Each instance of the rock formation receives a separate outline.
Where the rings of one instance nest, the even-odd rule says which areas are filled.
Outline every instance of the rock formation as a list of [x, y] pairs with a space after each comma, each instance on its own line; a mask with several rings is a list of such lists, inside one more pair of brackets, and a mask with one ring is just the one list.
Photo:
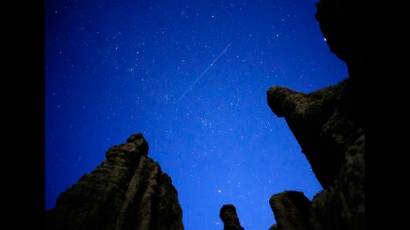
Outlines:
[[[365, 156], [365, 131], [361, 116], [352, 109], [352, 101], [351, 80], [347, 79], [336, 86], [326, 88], [310, 94], [298, 93], [288, 89], [279, 87], [272, 87], [268, 92], [268, 102], [273, 112], [280, 117], [284, 117], [301, 147], [303, 152], [311, 165], [314, 173], [324, 189], [314, 197], [311, 205], [307, 210], [293, 205], [280, 205], [290, 199], [287, 195], [276, 195], [271, 198], [270, 203], [275, 214], [279, 230], [284, 229], [364, 229], [365, 198], [364, 193], [365, 164], [364, 160]], [[281, 227], [281, 223], [293, 222], [287, 218], [295, 219], [299, 226], [306, 224], [302, 227]], [[284, 213], [304, 213], [303, 218], [295, 218], [291, 215], [284, 215]]]
[[288, 191], [281, 193], [277, 194], [271, 197], [269, 202], [271, 207], [275, 214], [277, 220], [276, 229], [280, 229], [297, 230], [295, 229], [304, 230], [308, 230], [308, 221], [307, 217], [308, 211], [310, 207], [311, 203], [304, 195], [303, 193], [294, 191]]
[[220, 211], [220, 217], [224, 224], [224, 230], [244, 230], [242, 226], [241, 227], [239, 219], [237, 216], [236, 209], [233, 205], [229, 204], [227, 204], [223, 206]]
[[363, 12], [366, 11], [359, 2], [352, 0], [320, 0], [317, 4], [317, 11], [315, 16], [319, 24], [322, 33], [325, 38], [330, 49], [336, 56], [346, 63], [350, 76], [356, 80], [364, 79], [366, 75], [360, 75], [365, 73], [365, 48], [370, 38], [366, 34], [368, 26], [368, 21], [363, 16]]
[[317, 5], [317, 12], [316, 16], [331, 51], [346, 63], [349, 71], [349, 77], [335, 86], [331, 86], [308, 94], [301, 93], [282, 87], [271, 87], [267, 93], [268, 104], [274, 113], [279, 117], [284, 117], [289, 127], [296, 138], [312, 168], [313, 172], [324, 189], [320, 192], [310, 202], [301, 192], [289, 191], [273, 195], [270, 200], [270, 204], [275, 216], [276, 222], [270, 229], [285, 230], [360, 230], [365, 228], [364, 220], [365, 212], [365, 106], [365, 92], [364, 75], [365, 71], [362, 47], [362, 37], [357, 38], [357, 30], [361, 23], [357, 14], [358, 10], [352, 2], [347, 0], [321, 0]]
[[106, 160], [91, 173], [85, 175], [73, 186], [59, 196], [57, 200], [56, 208], [48, 211], [46, 215], [47, 230], [133, 230], [137, 229], [144, 230], [183, 230], [182, 213], [178, 200], [177, 192], [169, 176], [161, 171], [160, 166], [147, 156], [148, 152], [148, 144], [140, 133], [127, 138], [127, 143], [113, 147], [106, 152]]
[[[315, 195], [311, 203], [306, 199], [298, 198], [296, 203], [295, 198], [291, 198], [289, 192], [275, 195], [271, 198], [270, 203], [276, 218], [278, 230], [299, 229], [330, 230], [355, 230], [364, 229], [365, 201], [364, 183], [365, 177], [365, 126], [364, 117], [365, 97], [362, 70], [362, 55], [358, 41], [354, 40], [355, 28], [361, 22], [356, 20], [355, 8], [348, 1], [332, 0], [321, 0], [317, 5], [317, 12], [316, 17], [332, 51], [347, 64], [350, 76], [339, 84], [307, 94], [299, 93], [283, 87], [272, 87], [267, 93], [268, 103], [273, 112], [278, 116], [286, 119], [289, 127], [295, 136], [324, 190]], [[290, 206], [281, 204], [290, 202]]]

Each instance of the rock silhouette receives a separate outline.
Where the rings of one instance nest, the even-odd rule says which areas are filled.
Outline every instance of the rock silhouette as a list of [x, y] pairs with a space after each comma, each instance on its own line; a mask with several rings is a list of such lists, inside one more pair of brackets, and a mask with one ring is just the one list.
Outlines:
[[227, 204], [223, 206], [220, 211], [220, 217], [224, 224], [224, 230], [243, 230], [243, 228], [240, 224], [240, 222], [237, 216], [236, 209], [233, 205], [229, 204]]
[[[317, 5], [317, 11], [316, 18], [331, 50], [348, 65], [349, 77], [340, 83], [308, 94], [299, 93], [283, 87], [272, 87], [267, 93], [268, 105], [277, 116], [285, 118], [287, 123], [297, 140], [324, 190], [316, 194], [308, 208], [291, 205], [277, 208], [287, 197], [283, 195], [274, 195], [270, 202], [278, 224], [276, 229], [313, 229], [317, 230], [334, 229], [358, 230], [364, 229], [365, 201], [364, 183], [365, 179], [365, 95], [364, 79], [365, 67], [363, 63], [362, 37], [357, 38], [358, 26], [362, 25], [357, 13], [359, 9], [352, 1], [330, 0], [321, 0]], [[298, 227], [279, 224], [290, 222], [292, 219], [297, 219]], [[295, 218], [282, 213], [300, 213], [303, 218]]]
[[[315, 195], [309, 208], [302, 208], [292, 205], [281, 205], [286, 196], [273, 196], [270, 203], [274, 211], [279, 230], [284, 229], [364, 229], [365, 198], [364, 194], [365, 164], [364, 160], [365, 154], [365, 133], [364, 126], [352, 106], [351, 80], [347, 79], [336, 86], [329, 87], [310, 94], [298, 93], [288, 89], [279, 87], [272, 87], [268, 92], [268, 102], [273, 112], [280, 117], [284, 117], [306, 156], [317, 178], [322, 185], [324, 190]], [[282, 213], [302, 213], [303, 218], [297, 218], [298, 227], [281, 227], [281, 223], [292, 222], [293, 217]]]
[[333, 0], [321, 0], [317, 5], [316, 18], [325, 37], [331, 51], [347, 64], [349, 74], [348, 78], [336, 85], [327, 87], [308, 94], [296, 92], [288, 88], [276, 86], [270, 88], [267, 93], [268, 104], [273, 112], [279, 117], [285, 118], [288, 125], [301, 147], [303, 152], [310, 164], [315, 175], [324, 189], [314, 196], [313, 200], [309, 201], [301, 192], [289, 191], [273, 195], [270, 200], [270, 204], [275, 216], [276, 224], [271, 226], [270, 229], [284, 230], [357, 230], [365, 228], [364, 218], [365, 214], [365, 107], [366, 103], [365, 82], [365, 70], [363, 48], [363, 36], [358, 36], [359, 27], [363, 24], [358, 15], [360, 10], [353, 1]]
[[112, 147], [106, 154], [106, 160], [91, 173], [85, 175], [73, 186], [59, 196], [57, 200], [56, 208], [48, 211], [46, 215], [47, 229], [52, 230], [104, 230], [129, 230], [134, 229], [177, 230], [183, 229], [182, 218], [182, 212], [178, 200], [177, 192], [169, 176], [161, 171], [160, 165], [148, 157], [148, 145], [142, 134], [136, 134], [128, 138], [127, 143]]

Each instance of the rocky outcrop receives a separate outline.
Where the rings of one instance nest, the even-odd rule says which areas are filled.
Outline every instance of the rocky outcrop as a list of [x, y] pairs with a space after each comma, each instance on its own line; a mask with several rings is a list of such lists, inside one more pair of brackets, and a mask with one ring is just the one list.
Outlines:
[[301, 192], [289, 191], [273, 195], [270, 200], [270, 204], [275, 216], [276, 223], [269, 228], [275, 230], [361, 230], [365, 228], [364, 218], [365, 212], [365, 127], [366, 96], [365, 83], [366, 70], [363, 51], [363, 37], [357, 33], [362, 23], [359, 17], [360, 8], [352, 0], [320, 0], [317, 6], [316, 18], [331, 50], [335, 54], [347, 64], [349, 77], [335, 86], [331, 86], [311, 93], [300, 93], [284, 87], [271, 87], [267, 93], [267, 101], [272, 111], [279, 117], [284, 117], [288, 125], [301, 147], [303, 152], [310, 164], [315, 175], [324, 189], [314, 196], [313, 200], [309, 201]]
[[363, 16], [366, 11], [363, 4], [359, 1], [349, 0], [321, 0], [316, 4], [317, 10], [315, 16], [319, 24], [320, 29], [324, 36], [331, 52], [345, 62], [348, 68], [349, 78], [352, 83], [350, 87], [351, 93], [355, 99], [349, 105], [357, 111], [357, 115], [364, 117], [367, 103], [365, 99], [368, 94], [366, 88], [368, 84], [368, 78], [370, 66], [366, 61], [368, 56], [367, 47], [368, 41], [373, 40], [368, 35], [367, 30], [370, 22]]
[[[268, 92], [268, 103], [274, 113], [280, 117], [285, 117], [289, 127], [295, 136], [319, 181], [325, 189], [315, 196], [309, 209], [302, 212], [308, 220], [305, 227], [292, 228], [282, 227], [278, 223], [278, 229], [364, 229], [365, 198], [364, 193], [365, 165], [364, 159], [365, 155], [365, 131], [361, 116], [352, 106], [353, 95], [351, 89], [352, 82], [348, 79], [339, 84], [308, 94], [299, 93], [282, 87], [272, 87]], [[277, 223], [289, 221], [287, 215], [281, 215], [288, 209], [293, 212], [294, 207], [288, 206], [282, 206], [285, 210], [276, 207], [282, 203], [281, 199], [270, 199]]]
[[277, 116], [285, 118], [288, 125], [301, 147], [303, 152], [310, 164], [314, 173], [324, 189], [315, 196], [311, 203], [300, 192], [296, 201], [288, 192], [275, 195], [271, 198], [270, 203], [274, 213], [278, 230], [300, 229], [329, 230], [355, 230], [364, 229], [365, 201], [364, 183], [365, 177], [365, 98], [363, 78], [360, 74], [364, 72], [363, 60], [360, 43], [360, 39], [356, 39], [355, 29], [360, 22], [351, 19], [356, 19], [355, 8], [349, 1], [333, 0], [321, 0], [317, 5], [317, 17], [321, 29], [332, 51], [347, 64], [350, 76], [339, 84], [308, 94], [301, 93], [282, 87], [271, 87], [267, 93], [268, 105]]
[[223, 206], [220, 211], [220, 217], [224, 224], [224, 230], [244, 230], [244, 229], [240, 224], [239, 218], [237, 216], [236, 209], [233, 205], [229, 204], [227, 204]]
[[304, 195], [303, 193], [294, 191], [288, 191], [281, 193], [277, 194], [271, 197], [269, 202], [271, 207], [274, 211], [277, 222], [276, 225], [276, 229], [297, 230], [308, 230], [308, 215], [311, 203]]
[[326, 39], [328, 45], [331, 51], [347, 64], [349, 72], [349, 75], [356, 79], [363, 78], [365, 76], [360, 76], [359, 71], [361, 74], [365, 66], [364, 58], [365, 54], [364, 48], [368, 42], [368, 38], [365, 33], [368, 27], [363, 17], [363, 12], [365, 12], [358, 1], [350, 0], [321, 0], [316, 4], [317, 10], [315, 17], [319, 23], [321, 31]]
[[345, 160], [348, 149], [352, 147], [358, 138], [364, 136], [364, 128], [360, 121], [359, 117], [353, 109], [349, 106], [353, 99], [350, 88], [351, 83], [350, 79], [342, 82], [339, 85], [330, 87], [308, 94], [298, 93], [286, 88], [278, 87], [272, 87], [268, 92], [268, 103], [274, 113], [280, 117], [285, 117], [289, 127], [295, 136], [310, 164], [316, 176], [323, 187], [326, 188], [332, 184], [339, 175]]
[[346, 14], [348, 10], [342, 0], [321, 0], [316, 4], [317, 11], [315, 16], [319, 23], [320, 28], [326, 40], [331, 51], [337, 55], [340, 59], [346, 62], [356, 56], [351, 48], [351, 44], [355, 39], [353, 34], [349, 33], [352, 28], [353, 24], [351, 20], [349, 20], [349, 15]]
[[73, 186], [59, 196], [57, 200], [56, 208], [48, 211], [46, 215], [47, 229], [52, 230], [133, 230], [137, 229], [146, 230], [183, 230], [182, 217], [182, 211], [179, 204], [177, 192], [173, 186], [170, 177], [161, 171], [160, 165], [148, 157], [148, 144], [140, 133], [127, 138], [127, 143], [113, 147], [106, 152], [106, 160], [91, 173], [85, 175]]

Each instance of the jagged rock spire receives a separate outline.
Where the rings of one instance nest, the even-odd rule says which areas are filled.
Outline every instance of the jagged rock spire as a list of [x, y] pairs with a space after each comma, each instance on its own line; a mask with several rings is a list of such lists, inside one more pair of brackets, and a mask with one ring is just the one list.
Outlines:
[[161, 171], [160, 165], [148, 157], [148, 144], [142, 134], [134, 134], [127, 139], [127, 143], [115, 146], [109, 149], [106, 154], [106, 159], [92, 172], [81, 177], [78, 182], [58, 197], [56, 208], [48, 211], [46, 216], [47, 230], [132, 230], [183, 230], [182, 211], [179, 204], [177, 192], [169, 176]]

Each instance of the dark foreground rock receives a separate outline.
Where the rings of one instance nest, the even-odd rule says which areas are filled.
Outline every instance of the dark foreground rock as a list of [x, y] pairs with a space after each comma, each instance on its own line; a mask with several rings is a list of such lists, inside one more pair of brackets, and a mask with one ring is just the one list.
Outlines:
[[[361, 21], [357, 14], [358, 10], [353, 1], [331, 0], [321, 0], [317, 5], [317, 11], [316, 18], [332, 52], [346, 63], [349, 71], [349, 77], [335, 86], [331, 86], [308, 94], [301, 93], [282, 87], [271, 87], [267, 93], [268, 104], [274, 113], [279, 117], [284, 117], [288, 125], [301, 147], [303, 152], [310, 164], [315, 175], [324, 189], [316, 194], [308, 208], [304, 203], [303, 208], [293, 205], [281, 205], [290, 200], [287, 193], [274, 195], [270, 201], [276, 220], [278, 230], [299, 229], [330, 230], [355, 230], [364, 229], [365, 203], [365, 119], [366, 96], [364, 80], [366, 71], [363, 61], [362, 37], [357, 40], [357, 27], [361, 25]], [[294, 222], [298, 224], [288, 224]]]
[[224, 230], [244, 230], [242, 226], [241, 227], [240, 222], [236, 212], [236, 208], [232, 205], [231, 204], [227, 204], [223, 206], [220, 211], [220, 217], [224, 224]]
[[277, 222], [276, 227], [272, 229], [302, 230], [308, 230], [308, 213], [310, 208], [311, 202], [305, 197], [303, 193], [294, 191], [287, 191], [282, 193], [277, 194], [271, 197], [269, 202], [271, 207], [274, 211]]
[[272, 111], [279, 117], [285, 118], [288, 125], [301, 147], [303, 152], [310, 164], [315, 175], [324, 189], [314, 196], [313, 200], [309, 201], [302, 193], [289, 191], [273, 195], [269, 201], [275, 216], [276, 224], [269, 229], [286, 230], [360, 230], [365, 229], [365, 147], [366, 77], [368, 72], [364, 61], [364, 37], [360, 31], [365, 29], [363, 21], [360, 17], [361, 10], [357, 1], [345, 0], [320, 0], [317, 6], [316, 18], [323, 34], [331, 51], [347, 64], [349, 75], [347, 79], [335, 85], [310, 93], [300, 93], [284, 87], [277, 86], [270, 88], [267, 94], [267, 101]]
[[[291, 130], [295, 136], [311, 166], [313, 171], [324, 189], [313, 198], [311, 206], [307, 210], [291, 205], [282, 205], [283, 199], [274, 199], [277, 195], [271, 198], [271, 205], [274, 211], [279, 230], [288, 229], [335, 229], [344, 229], [355, 230], [364, 229], [365, 199], [364, 187], [365, 173], [365, 131], [361, 116], [351, 107], [353, 98], [351, 88], [352, 82], [348, 79], [335, 86], [326, 88], [309, 94], [300, 93], [281, 87], [272, 87], [268, 92], [268, 103], [272, 110], [277, 116], [285, 118]], [[280, 223], [293, 222], [287, 218], [296, 219], [291, 215], [282, 215], [289, 212], [299, 212], [303, 218], [296, 218], [299, 227], [283, 227]]]
[[148, 145], [141, 133], [128, 137], [127, 143], [113, 147], [106, 152], [106, 160], [91, 173], [85, 175], [74, 185], [58, 197], [56, 207], [46, 213], [47, 230], [133, 230], [137, 229], [144, 230], [183, 230], [182, 217], [182, 211], [179, 204], [177, 192], [169, 176], [161, 171], [160, 165], [148, 157]]

